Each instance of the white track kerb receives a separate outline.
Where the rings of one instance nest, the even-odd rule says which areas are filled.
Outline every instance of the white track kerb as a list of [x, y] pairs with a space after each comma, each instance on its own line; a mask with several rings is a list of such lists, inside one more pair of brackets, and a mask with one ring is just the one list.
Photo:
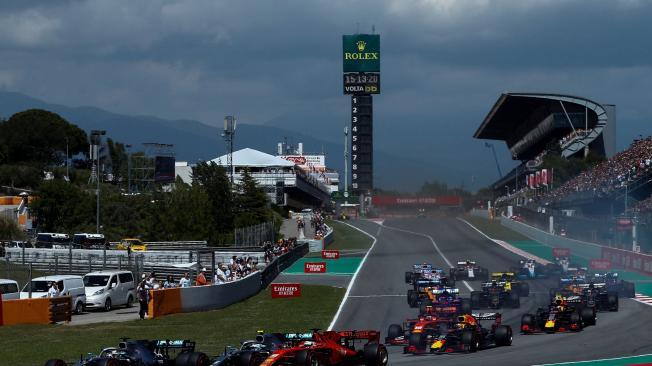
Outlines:
[[[454, 268], [453, 264], [448, 259], [443, 253], [438, 246], [434, 240], [430, 235], [394, 227], [383, 225], [385, 228], [393, 230], [407, 233], [418, 236], [424, 237], [430, 240], [433, 246], [442, 258], [450, 268]], [[469, 291], [474, 291], [467, 281], [462, 281], [463, 283]]]
[[[363, 258], [350, 281], [346, 291], [337, 311], [328, 328], [328, 330], [332, 330], [339, 317], [340, 314], [346, 302], [349, 297], [349, 294], [354, 284], [360, 270], [363, 266], [374, 247], [377, 241], [377, 238], [370, 234], [354, 226], [342, 221], [337, 221], [351, 227], [368, 236], [373, 239], [372, 245], [371, 246]], [[380, 233], [380, 230], [377, 232]]]

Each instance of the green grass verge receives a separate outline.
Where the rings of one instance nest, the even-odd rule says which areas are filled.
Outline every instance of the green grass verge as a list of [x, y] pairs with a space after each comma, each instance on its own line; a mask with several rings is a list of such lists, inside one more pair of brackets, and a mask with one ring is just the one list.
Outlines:
[[254, 338], [257, 330], [276, 331], [303, 331], [313, 328], [326, 329], [335, 313], [344, 294], [344, 289], [325, 286], [303, 285], [301, 298], [272, 299], [268, 289], [249, 299], [220, 310], [196, 313], [178, 314], [151, 320], [93, 324], [76, 326], [60, 325], [41, 326], [35, 325], [0, 327], [0, 338], [2, 342], [0, 349], [0, 359], [3, 365], [24, 366], [43, 365], [48, 358], [61, 358], [68, 361], [72, 361], [89, 352], [98, 353], [102, 347], [118, 345], [119, 337], [128, 337], [138, 339], [188, 339], [196, 341], [199, 350], [211, 356], [219, 355], [226, 345], [238, 345], [241, 340]]
[[515, 240], [531, 240], [531, 239], [523, 235], [513, 231], [501, 225], [499, 219], [491, 220], [475, 216], [467, 215], [463, 218], [481, 231], [493, 239], [504, 240], [504, 241]]
[[333, 242], [326, 249], [341, 250], [369, 249], [373, 241], [371, 238], [357, 230], [356, 230], [349, 226], [332, 220], [327, 220], [326, 224], [334, 229], [333, 238]]

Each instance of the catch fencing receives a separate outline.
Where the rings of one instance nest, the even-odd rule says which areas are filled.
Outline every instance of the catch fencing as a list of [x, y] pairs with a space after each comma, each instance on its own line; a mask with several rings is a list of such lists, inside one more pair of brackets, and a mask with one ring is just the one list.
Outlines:
[[263, 223], [247, 227], [236, 228], [234, 232], [235, 236], [235, 247], [261, 247], [266, 242], [275, 242], [275, 234], [276, 230], [273, 222], [265, 222]]

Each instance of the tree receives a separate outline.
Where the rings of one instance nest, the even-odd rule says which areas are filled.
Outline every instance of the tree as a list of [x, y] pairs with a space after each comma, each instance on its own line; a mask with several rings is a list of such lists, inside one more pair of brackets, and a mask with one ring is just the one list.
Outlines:
[[32, 210], [38, 219], [39, 230], [43, 231], [64, 232], [74, 232], [80, 228], [94, 227], [95, 217], [95, 200], [93, 196], [76, 186], [59, 179], [45, 181], [40, 185], [37, 198], [32, 204]]
[[48, 111], [37, 109], [32, 109], [14, 114], [7, 121], [0, 123], [0, 146], [2, 146], [2, 162], [9, 164], [21, 163], [38, 167], [43, 167], [62, 164], [65, 160], [66, 142], [71, 155], [86, 151], [88, 147], [87, 137], [85, 132], [75, 125], [71, 124], [57, 114]]
[[245, 169], [242, 175], [236, 200], [236, 215], [234, 223], [236, 227], [245, 227], [261, 223], [272, 219], [271, 211], [268, 206], [268, 201], [266, 193], [260, 188], [255, 180], [251, 175], [248, 169]]
[[113, 175], [114, 182], [119, 183], [125, 178], [127, 177], [128, 171], [128, 156], [125, 149], [125, 144], [118, 142], [114, 142], [112, 138], [107, 138], [107, 146], [109, 151], [109, 155], [111, 163], [111, 172]]
[[234, 220], [233, 213], [233, 199], [228, 176], [224, 167], [213, 162], [208, 163], [202, 162], [193, 167], [192, 175], [193, 186], [200, 186], [206, 192], [206, 198], [210, 204], [210, 214], [214, 223], [213, 230], [209, 233], [208, 238], [209, 242], [214, 243], [225, 243], [227, 239], [226, 236], [232, 233]]
[[20, 239], [24, 238], [24, 234], [21, 229], [15, 221], [3, 216], [0, 216], [0, 239], [5, 240], [9, 240]]

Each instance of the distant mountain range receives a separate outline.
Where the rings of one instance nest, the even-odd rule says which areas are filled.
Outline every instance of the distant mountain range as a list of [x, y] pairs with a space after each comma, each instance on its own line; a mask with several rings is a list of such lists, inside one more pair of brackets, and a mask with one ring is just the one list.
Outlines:
[[[56, 113], [85, 130], [100, 129], [107, 131], [107, 135], [117, 141], [134, 145], [134, 151], [138, 150], [142, 143], [153, 142], [174, 144], [177, 160], [195, 162], [199, 160], [208, 160], [226, 153], [226, 146], [221, 136], [221, 130], [195, 120], [171, 120], [148, 116], [133, 116], [117, 114], [94, 107], [71, 107], [49, 103], [19, 93], [7, 92], [0, 92], [0, 117], [7, 118], [17, 112], [33, 108], [45, 109]], [[299, 132], [305, 130], [307, 126], [292, 126], [286, 129], [273, 126], [269, 123], [262, 125], [255, 125], [239, 123], [237, 127], [235, 142], [236, 149], [247, 147], [274, 154], [278, 142], [288, 141], [294, 144], [302, 141], [306, 152], [324, 152], [327, 157], [327, 165], [341, 172], [344, 166], [343, 151], [343, 143], [334, 142], [336, 134], [332, 133], [324, 140]], [[374, 158], [375, 187], [409, 192], [418, 189], [425, 180], [432, 180], [441, 168], [428, 163], [396, 155], [383, 151], [382, 147], [376, 150]]]

